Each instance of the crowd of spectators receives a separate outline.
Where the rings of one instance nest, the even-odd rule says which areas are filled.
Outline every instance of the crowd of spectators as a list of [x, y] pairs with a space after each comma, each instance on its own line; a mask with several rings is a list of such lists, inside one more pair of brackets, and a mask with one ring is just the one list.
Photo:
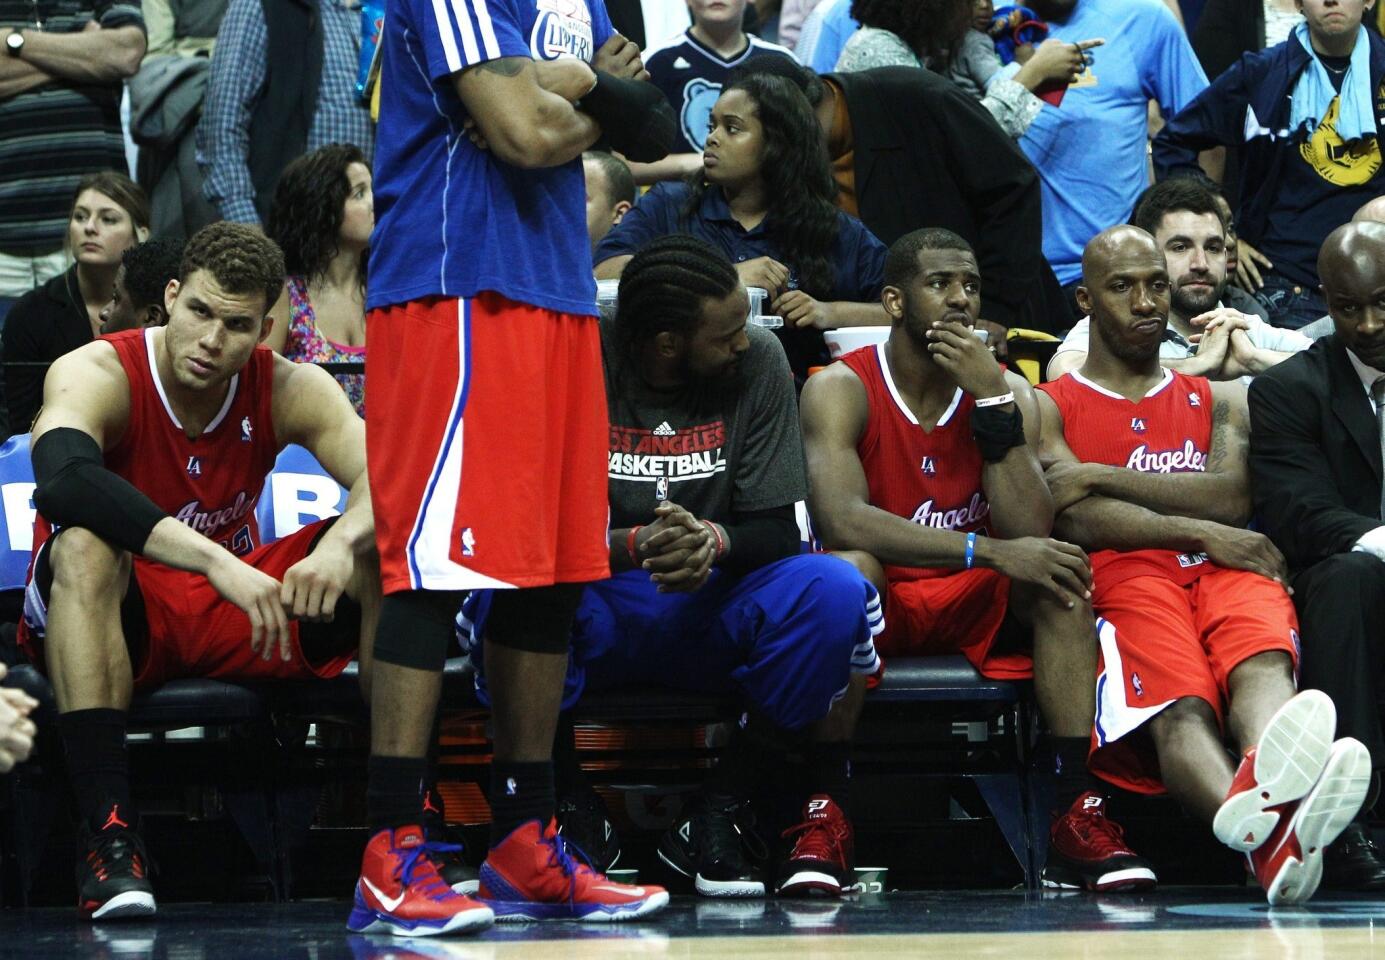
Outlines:
[[[1385, 418], [1385, 172], [1380, 149], [1385, 43], [1365, 0], [1209, 0], [1195, 11], [1172, 0], [1038, 0], [995, 10], [989, 0], [685, 0], [607, 4], [616, 29], [643, 43], [643, 66], [678, 120], [674, 146], [663, 159], [634, 163], [601, 143], [582, 155], [592, 273], [620, 283], [620, 303], [603, 332], [612, 427], [611, 524], [631, 563], [585, 599], [613, 623], [575, 638], [586, 687], [666, 674], [686, 632], [705, 627], [647, 574], [662, 557], [700, 590], [714, 564], [800, 615], [815, 603], [836, 628], [812, 634], [822, 672], [786, 700], [756, 696], [762, 649], [798, 642], [778, 620], [725, 636], [723, 682], [736, 681], [770, 720], [824, 747], [820, 794], [845, 823], [845, 749], [875, 653], [863, 654], [884, 596], [884, 653], [961, 649], [988, 676], [1036, 676], [1058, 769], [1085, 765], [1092, 701], [1097, 648], [1069, 642], [1102, 615], [1124, 633], [1101, 641], [1106, 670], [1148, 599], [1192, 623], [1229, 592], [1256, 595], [1288, 631], [1226, 654], [1179, 646], [1202, 685], [1171, 685], [1142, 756], [1103, 778], [1133, 790], [1170, 790], [1222, 834], [1241, 776], [1223, 754], [1222, 734], [1249, 751], [1285, 710], [1324, 723], [1318, 702], [1295, 699], [1294, 678], [1330, 694], [1340, 720], [1327, 733], [1359, 739], [1376, 771], [1385, 763], [1378, 709], [1385, 544], [1381, 467]], [[0, 58], [0, 336], [8, 433], [26, 433], [43, 404], [45, 365], [107, 333], [167, 323], [184, 242], [215, 219], [255, 225], [282, 250], [286, 274], [262, 341], [294, 362], [364, 363], [373, 209], [372, 25], [351, 0], [0, 0], [7, 50]], [[617, 433], [630, 445], [703, 429], [712, 408], [740, 446], [715, 453], [731, 487], [664, 485], [656, 508], [643, 477], [618, 475]], [[956, 502], [884, 506], [873, 459], [889, 408], [931, 438], [915, 474], [964, 453], [969, 486]], [[1053, 837], [1063, 884], [1099, 887], [1114, 873], [1067, 837], [1102, 832], [1133, 868], [1117, 887], [1148, 886], [1155, 874], [1106, 824], [1096, 781], [1062, 776]], [[1130, 408], [1163, 411], [1171, 395], [1209, 420], [1205, 441], [1112, 463], [1102, 434]], [[1385, 863], [1353, 808], [1326, 857], [1328, 885], [1385, 888]], [[759, 893], [742, 861], [692, 845], [669, 850], [711, 896]], [[1096, 558], [1141, 551], [1174, 557], [1184, 573], [1114, 591]], [[1043, 396], [997, 365], [1013, 335], [1056, 340]], [[785, 511], [803, 499], [844, 565], [797, 557]], [[829, 368], [828, 330], [889, 328], [889, 346]], [[26, 751], [28, 703], [1, 700], [0, 769]], [[637, 655], [616, 648], [621, 617], [670, 626]], [[777, 331], [745, 330], [745, 287], [766, 291], [759, 313], [783, 320]], [[1272, 901], [1301, 895], [1274, 864], [1251, 860]], [[721, 783], [698, 817], [734, 818], [745, 797]], [[368, 417], [368, 385], [360, 368], [335, 374], [359, 416]], [[1334, 747], [1319, 769], [1355, 782], [1356, 753]], [[1019, 654], [1005, 644], [1006, 604], [1035, 641]], [[491, 150], [474, 123], [459, 124], [448, 149]], [[485, 223], [447, 226], [458, 245], [493, 243]], [[812, 600], [783, 601], [783, 580], [814, 585]], [[466, 630], [479, 638], [485, 612], [471, 611]], [[763, 552], [726, 553], [740, 535]], [[683, 539], [650, 537], [685, 522]], [[748, 393], [725, 392], [737, 373]]]

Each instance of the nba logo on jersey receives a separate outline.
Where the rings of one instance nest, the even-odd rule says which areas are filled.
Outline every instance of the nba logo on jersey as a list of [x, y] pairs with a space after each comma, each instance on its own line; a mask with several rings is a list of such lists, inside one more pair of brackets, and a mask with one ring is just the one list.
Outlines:
[[922, 472], [926, 475], [936, 475], [936, 467], [934, 457], [930, 456], [924, 456], [922, 460], [921, 467]]
[[1146, 422], [1144, 418], [1136, 417], [1131, 419], [1131, 430], [1137, 433], [1142, 433], [1146, 432], [1147, 428]]
[[468, 527], [463, 530], [461, 535], [462, 555], [469, 558], [475, 556], [475, 539], [471, 528]]
[[1200, 407], [1200, 396], [1195, 392], [1190, 392], [1188, 395], [1188, 402], [1191, 407]]
[[1131, 683], [1137, 697], [1144, 697], [1144, 691], [1143, 686], [1138, 674], [1132, 672], [1131, 677]]
[[202, 472], [201, 461], [199, 456], [190, 456], [187, 465], [187, 472], [190, 477], [200, 477]]
[[247, 443], [251, 441], [252, 428], [250, 418], [247, 416], [241, 420], [241, 441]]
[[658, 502], [663, 502], [668, 500], [669, 496], [669, 483], [667, 477], [661, 477], [657, 479], [655, 489], [655, 497]]

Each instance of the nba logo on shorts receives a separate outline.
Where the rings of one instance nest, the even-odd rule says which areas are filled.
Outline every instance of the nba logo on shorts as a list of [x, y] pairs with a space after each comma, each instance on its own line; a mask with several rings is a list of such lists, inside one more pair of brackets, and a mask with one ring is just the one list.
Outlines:
[[655, 495], [657, 502], [667, 501], [669, 497], [669, 483], [667, 477], [661, 477], [656, 480]]
[[1137, 697], [1144, 697], [1144, 690], [1138, 673], [1131, 673], [1131, 683]]
[[1131, 425], [1132, 432], [1143, 433], [1148, 429], [1144, 418], [1135, 417], [1137, 418], [1132, 418]]
[[469, 558], [475, 556], [475, 539], [471, 528], [468, 527], [463, 530], [461, 535], [462, 555]]
[[1191, 407], [1200, 407], [1200, 398], [1197, 393], [1191, 391], [1188, 395], [1188, 402]]
[[187, 472], [190, 477], [200, 477], [202, 470], [200, 457], [196, 456], [190, 456], [187, 465]]
[[250, 418], [247, 416], [241, 420], [241, 442], [250, 442], [251, 438], [252, 428]]
[[930, 456], [925, 456], [922, 461], [921, 466], [922, 472], [926, 475], [936, 475], [936, 467], [934, 458]]

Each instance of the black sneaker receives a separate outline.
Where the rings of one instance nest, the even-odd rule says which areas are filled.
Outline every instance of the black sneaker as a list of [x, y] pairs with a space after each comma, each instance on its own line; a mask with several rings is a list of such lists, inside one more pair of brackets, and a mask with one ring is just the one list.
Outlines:
[[133, 830], [121, 829], [89, 833], [84, 830], [85, 850], [77, 866], [78, 906], [83, 917], [94, 921], [149, 917], [156, 913], [156, 904], [148, 877], [151, 866], [141, 838]]
[[692, 813], [678, 822], [665, 833], [658, 844], [658, 854], [661, 860], [678, 873], [693, 880], [697, 893], [709, 897], [764, 897], [766, 887], [746, 858], [747, 843], [754, 851], [760, 843], [753, 832], [754, 820], [747, 802], [730, 798], [707, 798]]
[[450, 886], [454, 893], [473, 895], [479, 890], [479, 872], [463, 857], [464, 845], [458, 835], [446, 824], [442, 804], [435, 790], [426, 789], [424, 793], [424, 807], [422, 822], [426, 839], [431, 842], [432, 859], [442, 879]]
[[578, 790], [574, 796], [559, 798], [556, 815], [559, 832], [569, 844], [577, 847], [596, 871], [605, 873], [614, 867], [621, 855], [620, 840], [608, 815], [606, 806], [600, 795], [589, 786]]

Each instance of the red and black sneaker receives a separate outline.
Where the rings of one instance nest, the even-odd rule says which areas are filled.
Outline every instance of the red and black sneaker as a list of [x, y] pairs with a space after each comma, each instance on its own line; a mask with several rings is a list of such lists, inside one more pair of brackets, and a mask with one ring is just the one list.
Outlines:
[[121, 819], [118, 804], [109, 811], [106, 828], [96, 832], [84, 831], [84, 852], [77, 865], [78, 907], [83, 916], [94, 921], [149, 917], [156, 913], [156, 904], [149, 878], [150, 862], [139, 835]]
[[440, 875], [434, 859], [433, 844], [426, 843], [421, 826], [411, 825], [393, 830], [380, 830], [370, 839], [363, 856], [361, 874], [356, 886], [354, 904], [346, 926], [355, 933], [388, 933], [396, 936], [414, 937], [467, 932], [489, 927], [494, 919], [492, 911], [469, 897], [456, 893]]
[[1081, 889], [1100, 892], [1114, 892], [1152, 889], [1158, 881], [1151, 864], [1128, 847], [1121, 827], [1106, 817], [1104, 797], [1089, 791], [1078, 797], [1066, 814], [1055, 819], [1051, 827], [1049, 852], [1043, 875], [1043, 886], [1064, 889]]
[[852, 826], [844, 811], [827, 794], [815, 794], [809, 798], [804, 809], [803, 822], [785, 831], [783, 837], [797, 837], [792, 851], [780, 872], [779, 896], [799, 896], [815, 894], [840, 895], [844, 886], [850, 885], [854, 856], [854, 835]]
[[481, 884], [477, 899], [494, 910], [496, 921], [530, 921], [559, 920], [589, 922], [608, 922], [640, 919], [664, 908], [670, 899], [666, 889], [653, 885], [631, 885], [615, 883], [583, 862], [574, 860], [553, 819], [545, 826], [533, 819], [514, 829], [505, 839], [491, 848], [480, 872]]
[[475, 895], [479, 885], [478, 872], [465, 857], [463, 844], [460, 837], [451, 830], [445, 820], [445, 812], [441, 797], [433, 787], [424, 788], [421, 821], [429, 847], [432, 859], [440, 875], [457, 894]]

